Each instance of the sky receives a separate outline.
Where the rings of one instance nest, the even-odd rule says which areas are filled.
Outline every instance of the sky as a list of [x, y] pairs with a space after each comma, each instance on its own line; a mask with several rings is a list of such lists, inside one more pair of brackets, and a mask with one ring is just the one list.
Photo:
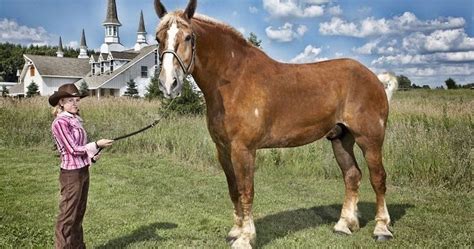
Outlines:
[[[358, 60], [377, 73], [388, 71], [407, 76], [416, 85], [441, 86], [447, 78], [451, 77], [459, 84], [474, 83], [474, 0], [284, 0], [198, 0], [197, 12], [229, 24], [248, 37], [250, 32], [255, 33], [262, 42], [263, 51], [278, 61], [292, 63], [304, 63], [344, 57]], [[107, 0], [0, 0], [0, 41], [26, 45], [33, 44], [56, 46], [61, 35], [64, 46], [78, 47], [81, 32], [84, 28], [88, 47], [97, 51], [104, 40], [104, 28], [101, 23], [105, 20]], [[136, 41], [140, 10], [143, 10], [149, 43], [154, 42], [154, 31], [159, 21], [154, 11], [153, 0], [116, 0], [119, 21], [123, 24], [119, 29], [121, 42], [126, 48], [132, 48]], [[161, 0], [169, 11], [185, 8], [189, 0]]]

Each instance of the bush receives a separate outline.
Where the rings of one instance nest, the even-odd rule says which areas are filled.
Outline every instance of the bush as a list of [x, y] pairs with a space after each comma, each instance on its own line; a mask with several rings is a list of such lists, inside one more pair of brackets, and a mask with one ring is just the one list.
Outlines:
[[156, 77], [152, 79], [150, 84], [147, 88], [148, 93], [144, 96], [149, 100], [154, 99], [159, 99], [162, 105], [162, 110], [168, 110], [174, 113], [181, 115], [198, 115], [203, 114], [205, 109], [204, 100], [200, 93], [193, 88], [192, 83], [188, 79], [184, 79], [182, 91], [181, 96], [176, 98], [173, 100], [166, 99], [163, 94], [159, 89], [159, 82]]

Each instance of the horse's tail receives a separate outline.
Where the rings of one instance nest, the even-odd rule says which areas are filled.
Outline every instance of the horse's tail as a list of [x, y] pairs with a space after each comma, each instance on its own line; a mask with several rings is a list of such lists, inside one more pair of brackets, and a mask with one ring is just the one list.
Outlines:
[[398, 88], [398, 80], [396, 76], [392, 73], [387, 72], [377, 75], [378, 78], [381, 82], [384, 85], [386, 94], [389, 102], [390, 102], [392, 96], [394, 91], [396, 91]]

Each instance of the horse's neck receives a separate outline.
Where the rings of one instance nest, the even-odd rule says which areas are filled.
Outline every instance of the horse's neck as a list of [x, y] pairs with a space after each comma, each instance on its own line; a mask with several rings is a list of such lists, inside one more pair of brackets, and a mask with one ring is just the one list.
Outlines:
[[194, 79], [205, 95], [209, 94], [218, 87], [218, 85], [227, 83], [234, 79], [245, 62], [249, 60], [248, 56], [251, 56], [250, 50], [255, 49], [239, 37], [229, 31], [228, 32], [222, 31], [222, 28], [202, 21], [197, 21], [193, 23], [193, 29], [197, 37], [196, 46], [196, 62], [193, 73]]

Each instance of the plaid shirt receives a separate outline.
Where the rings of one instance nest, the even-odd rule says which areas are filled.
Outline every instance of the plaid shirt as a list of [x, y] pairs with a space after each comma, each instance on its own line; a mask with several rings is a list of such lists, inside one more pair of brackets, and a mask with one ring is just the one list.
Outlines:
[[66, 112], [61, 112], [52, 123], [52, 133], [61, 157], [61, 168], [68, 170], [79, 169], [91, 165], [91, 159], [98, 151], [94, 142], [87, 144], [87, 135], [82, 125], [82, 120], [79, 116]]

